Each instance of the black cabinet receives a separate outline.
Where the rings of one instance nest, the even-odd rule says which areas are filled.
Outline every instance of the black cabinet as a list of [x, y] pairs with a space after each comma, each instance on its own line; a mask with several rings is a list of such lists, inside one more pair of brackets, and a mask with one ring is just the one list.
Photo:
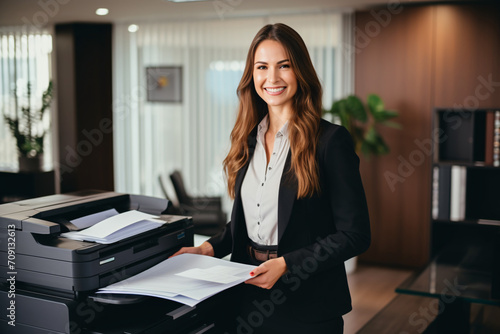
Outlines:
[[500, 241], [500, 109], [446, 109], [436, 108], [433, 112], [433, 136], [434, 141], [432, 170], [431, 246], [430, 253], [433, 258], [440, 256], [442, 262], [452, 258], [456, 265], [465, 270], [469, 269], [482, 273], [486, 283], [491, 281], [486, 298], [499, 299], [498, 291], [499, 280], [497, 272], [500, 265], [500, 257], [498, 245]]
[[55, 194], [55, 180], [54, 171], [26, 172], [22, 172], [0, 171], [0, 204], [25, 199]]

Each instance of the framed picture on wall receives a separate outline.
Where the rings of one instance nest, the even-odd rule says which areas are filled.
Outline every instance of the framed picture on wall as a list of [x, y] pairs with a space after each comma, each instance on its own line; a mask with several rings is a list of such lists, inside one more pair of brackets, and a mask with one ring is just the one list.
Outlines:
[[147, 93], [147, 101], [152, 102], [173, 102], [175, 103], [182, 102], [182, 66], [157, 66], [155, 67], [146, 67]]

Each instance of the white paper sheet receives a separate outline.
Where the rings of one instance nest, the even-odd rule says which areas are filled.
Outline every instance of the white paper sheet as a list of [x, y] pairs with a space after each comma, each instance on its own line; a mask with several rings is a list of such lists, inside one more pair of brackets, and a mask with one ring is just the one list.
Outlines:
[[[113, 293], [146, 295], [173, 300], [191, 306], [195, 305], [205, 299], [251, 278], [249, 273], [256, 267], [206, 256], [193, 254], [181, 254], [181, 255], [168, 259], [149, 269], [130, 278], [101, 289], [97, 293]], [[207, 279], [207, 273], [212, 275], [211, 281]], [[201, 273], [201, 276], [195, 275]]]
[[[153, 219], [159, 217], [148, 214], [140, 212], [135, 210], [131, 210], [115, 216], [110, 217], [91, 227], [85, 230], [85, 234], [93, 236], [97, 238], [104, 238], [121, 229], [132, 225], [143, 220], [148, 220]], [[162, 225], [165, 222], [159, 221], [155, 223]]]
[[180, 276], [190, 278], [212, 282], [226, 284], [231, 283], [239, 279], [239, 277], [234, 275], [235, 271], [233, 267], [220, 265], [214, 267], [205, 269], [195, 268], [176, 274]]
[[70, 239], [96, 242], [106, 244], [112, 243], [161, 226], [165, 223], [156, 216], [133, 210], [109, 217], [90, 227], [83, 230], [64, 233], [60, 235]]
[[105, 219], [109, 218], [113, 216], [118, 215], [118, 213], [116, 209], [110, 209], [108, 210], [89, 215], [69, 221], [79, 229], [82, 229], [87, 228], [96, 224], [100, 222]]

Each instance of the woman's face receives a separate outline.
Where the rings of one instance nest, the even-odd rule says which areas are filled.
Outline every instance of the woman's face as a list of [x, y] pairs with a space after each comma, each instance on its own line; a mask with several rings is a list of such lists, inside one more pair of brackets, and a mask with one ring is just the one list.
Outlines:
[[280, 43], [273, 40], [266, 40], [261, 42], [255, 51], [253, 73], [253, 77], [255, 88], [259, 96], [267, 103], [270, 108], [292, 108], [292, 99], [297, 90], [297, 80], [289, 60], [283, 47]]

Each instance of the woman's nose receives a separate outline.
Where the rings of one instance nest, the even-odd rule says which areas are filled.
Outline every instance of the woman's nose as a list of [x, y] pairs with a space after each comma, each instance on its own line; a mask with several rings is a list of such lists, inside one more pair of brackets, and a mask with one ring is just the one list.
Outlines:
[[267, 78], [268, 82], [273, 83], [279, 81], [279, 74], [276, 70], [271, 68], [268, 72], [268, 76]]

